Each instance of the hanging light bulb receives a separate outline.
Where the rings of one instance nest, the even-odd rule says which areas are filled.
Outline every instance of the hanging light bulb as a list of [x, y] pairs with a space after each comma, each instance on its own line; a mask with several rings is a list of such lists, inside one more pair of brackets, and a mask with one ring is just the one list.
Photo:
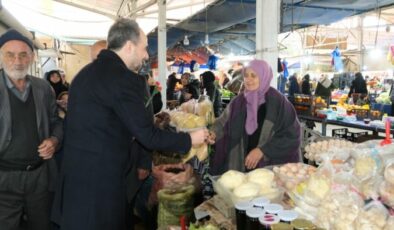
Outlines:
[[205, 0], [204, 0], [205, 16], [205, 37], [204, 44], [207, 45], [209, 44], [208, 26], [208, 10], [205, 4]]
[[187, 46], [190, 44], [189, 40], [187, 35], [185, 35], [183, 42], [184, 45]]

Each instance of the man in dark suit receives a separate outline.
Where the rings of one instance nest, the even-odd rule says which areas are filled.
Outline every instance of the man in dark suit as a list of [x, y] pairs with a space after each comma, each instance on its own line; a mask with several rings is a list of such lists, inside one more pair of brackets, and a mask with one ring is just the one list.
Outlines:
[[0, 36], [0, 62], [4, 68], [0, 72], [0, 230], [7, 230], [22, 229], [22, 216], [28, 217], [24, 227], [30, 230], [50, 230], [49, 214], [50, 206], [50, 196], [49, 189], [57, 171], [55, 163], [52, 158], [55, 151], [59, 146], [63, 136], [62, 123], [57, 113], [56, 101], [54, 93], [47, 81], [28, 75], [28, 71], [34, 59], [33, 43], [26, 37], [12, 29]]
[[58, 189], [55, 196], [52, 218], [59, 225], [61, 230], [122, 230], [126, 228], [127, 209], [126, 194], [127, 185], [126, 176], [130, 166], [129, 144], [133, 137], [147, 148], [184, 153], [188, 152], [191, 146], [203, 143], [208, 135], [207, 130], [201, 130], [190, 133], [176, 133], [160, 130], [154, 127], [151, 113], [145, 107], [146, 84], [145, 79], [136, 74], [141, 65], [148, 57], [147, 50], [147, 38], [136, 22], [128, 19], [118, 19], [110, 29], [107, 39], [108, 45], [108, 50], [102, 50], [97, 59], [83, 68], [77, 75], [71, 85], [66, 127], [66, 133], [64, 147], [65, 151]]

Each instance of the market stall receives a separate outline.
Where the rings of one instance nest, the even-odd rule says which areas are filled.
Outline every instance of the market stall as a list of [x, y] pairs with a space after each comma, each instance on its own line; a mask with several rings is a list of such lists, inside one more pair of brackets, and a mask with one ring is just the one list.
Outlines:
[[393, 210], [394, 184], [392, 180], [394, 167], [394, 144], [385, 145], [379, 140], [357, 144], [341, 139], [322, 139], [309, 144], [306, 148], [306, 157], [318, 164], [318, 168], [300, 163], [294, 163], [276, 166], [271, 169], [259, 169], [246, 173], [231, 170], [220, 176], [212, 178], [215, 189], [218, 195], [196, 208], [194, 212], [211, 216], [211, 223], [215, 224], [223, 229], [386, 229], [393, 229], [394, 223]]

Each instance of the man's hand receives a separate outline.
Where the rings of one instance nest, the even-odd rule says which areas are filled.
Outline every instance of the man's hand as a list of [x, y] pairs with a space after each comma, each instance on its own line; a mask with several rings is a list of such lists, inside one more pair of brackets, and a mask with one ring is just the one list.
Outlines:
[[258, 148], [254, 148], [256, 149], [251, 150], [247, 156], [245, 160], [245, 165], [248, 170], [252, 169], [256, 168], [256, 167], [263, 157], [264, 155], [262, 151]]
[[58, 144], [58, 139], [55, 137], [49, 137], [51, 138], [44, 139], [40, 145], [38, 146], [38, 150], [39, 156], [45, 160], [52, 158], [52, 157], [55, 152], [56, 148]]
[[207, 129], [206, 128], [191, 132], [190, 134], [193, 146], [197, 146], [204, 143], [206, 141], [209, 134]]
[[140, 180], [144, 180], [149, 176], [150, 172], [150, 170], [138, 168], [137, 171], [138, 175], [138, 179]]

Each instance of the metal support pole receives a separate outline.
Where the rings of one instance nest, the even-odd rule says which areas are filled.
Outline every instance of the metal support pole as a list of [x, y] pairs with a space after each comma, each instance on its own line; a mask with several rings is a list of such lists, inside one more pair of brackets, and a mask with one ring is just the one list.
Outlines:
[[359, 71], [363, 71], [364, 61], [364, 48], [363, 39], [364, 35], [363, 30], [363, 22], [364, 16], [362, 15], [363, 16], [359, 16], [359, 34], [358, 49], [360, 53], [359, 60]]
[[166, 0], [159, 0], [158, 2], [159, 12], [158, 33], [158, 79], [162, 88], [161, 94], [162, 96], [163, 105], [166, 106], [167, 102], [166, 93], [166, 87], [167, 89], [166, 82], [166, 48], [167, 50], [166, 43], [166, 31], [167, 33], [166, 26]]
[[274, 77], [271, 83], [271, 87], [277, 88], [277, 77], [278, 43], [278, 37], [280, 14], [280, 8], [281, 0], [260, 0], [256, 2], [256, 58], [265, 60], [271, 66]]

